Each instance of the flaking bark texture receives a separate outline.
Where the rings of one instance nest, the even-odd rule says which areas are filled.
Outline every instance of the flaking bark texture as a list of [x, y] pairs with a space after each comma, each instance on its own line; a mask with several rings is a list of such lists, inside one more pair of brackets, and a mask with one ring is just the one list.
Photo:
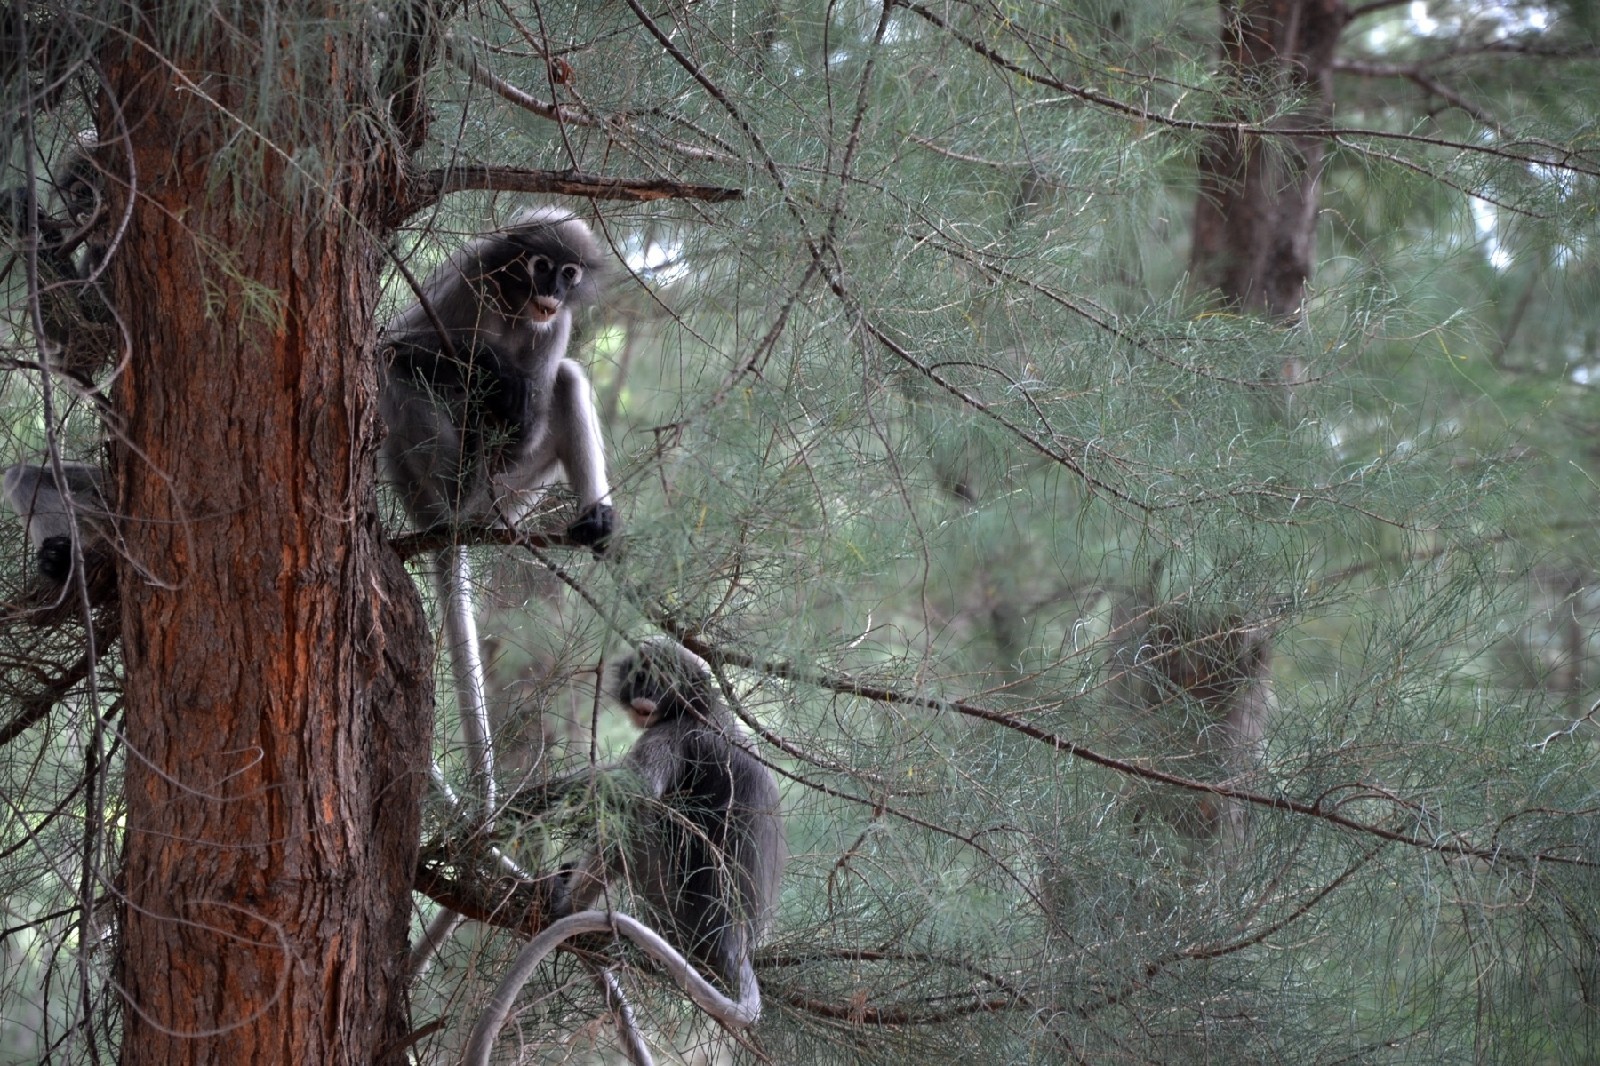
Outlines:
[[[1298, 319], [1315, 252], [1316, 221], [1325, 148], [1324, 138], [1294, 135], [1292, 131], [1326, 126], [1331, 113], [1332, 63], [1348, 13], [1342, 0], [1244, 0], [1222, 3], [1222, 55], [1234, 87], [1227, 97], [1258, 101], [1269, 107], [1293, 101], [1295, 106], [1267, 123], [1285, 134], [1268, 136], [1235, 131], [1209, 134], [1199, 155], [1199, 187], [1193, 231], [1191, 273], [1198, 290], [1217, 292], [1226, 306], [1265, 314], [1286, 324]], [[1225, 117], [1251, 123], [1262, 116], [1239, 112]]]
[[[384, 543], [375, 510], [375, 420], [371, 309], [379, 270], [373, 228], [394, 181], [381, 151], [360, 138], [377, 124], [354, 120], [367, 59], [358, 26], [310, 20], [295, 28], [281, 10], [276, 28], [233, 24], [183, 39], [222, 43], [185, 55], [154, 41], [111, 57], [103, 130], [126, 121], [134, 161], [133, 216], [115, 263], [114, 291], [132, 334], [132, 358], [112, 392], [123, 427], [113, 456], [129, 551], [147, 573], [120, 573], [126, 670], [127, 823], [118, 983], [125, 997], [123, 1064], [334, 1064], [390, 1061], [408, 1026], [402, 970], [432, 703], [429, 641], [420, 601], [401, 564]], [[326, 39], [263, 59], [260, 41], [307, 27]], [[111, 191], [119, 211], [129, 190]]]

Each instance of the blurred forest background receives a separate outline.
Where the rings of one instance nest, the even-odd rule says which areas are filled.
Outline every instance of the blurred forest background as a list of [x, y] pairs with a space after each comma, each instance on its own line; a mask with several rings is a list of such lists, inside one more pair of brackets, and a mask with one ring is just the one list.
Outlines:
[[[633, 734], [596, 693], [606, 664], [637, 639], [665, 632], [706, 657], [781, 784], [791, 855], [775, 928], [757, 957], [766, 1013], [748, 1034], [722, 1033], [640, 954], [604, 945], [659, 1059], [686, 1062], [1584, 1063], [1600, 1059], [1600, 248], [1600, 17], [1581, 0], [1285, 0], [1017, 3], [965, 0], [408, 4], [196, 8], [183, 26], [229, 25], [267, 68], [292, 69], [326, 40], [431, 42], [418, 67], [427, 135], [404, 147], [411, 173], [448, 176], [374, 245], [384, 250], [381, 294], [352, 293], [367, 339], [441, 257], [530, 201], [560, 201], [590, 221], [618, 258], [604, 302], [580, 319], [578, 344], [605, 422], [624, 539], [610, 556], [485, 544], [475, 552], [503, 791], [625, 749]], [[134, 842], [122, 781], [138, 760], [115, 612], [92, 614], [14, 607], [0, 634], [0, 1063], [134, 1061], [124, 953], [121, 863]], [[51, 268], [38, 219], [63, 216], [63, 163], [85, 142], [107, 192], [90, 221], [98, 253], [131, 255], [120, 212], [140, 197], [138, 125], [112, 131], [108, 56], [137, 38], [185, 55], [189, 31], [150, 29], [113, 2], [21, 3], [0, 16], [11, 224], [5, 249], [1, 461], [102, 460], [108, 439], [135, 450], [122, 367], [148, 357], [123, 323], [146, 297], [128, 269]], [[353, 1061], [455, 1062], [476, 1014], [528, 931], [469, 921], [408, 985], [411, 1043], [374, 1042]], [[617, 1038], [583, 966], [563, 954], [531, 981], [498, 1048], [508, 1062], [615, 1062]], [[188, 84], [237, 134], [200, 185], [246, 187], [268, 107], [316, 113], [318, 90], [285, 75], [222, 103], [224, 78]], [[273, 190], [291, 210], [312, 211], [357, 163], [260, 138], [324, 180]], [[6, 600], [23, 605], [36, 578], [19, 520], [0, 528]], [[89, 379], [46, 367], [56, 314], [105, 362]], [[267, 1024], [294, 999], [268, 976], [255, 1007], [215, 1004], [219, 1031]], [[432, 747], [446, 778], [465, 773], [448, 685], [441, 682]], [[533, 868], [550, 862], [540, 830], [499, 823], [503, 846]], [[208, 245], [219, 287], [244, 285], [222, 241]], [[449, 810], [428, 800], [420, 842], [449, 835]], [[182, 562], [120, 561], [121, 587]], [[414, 895], [413, 937], [439, 905]], [[403, 530], [393, 499], [378, 495], [386, 530]]]

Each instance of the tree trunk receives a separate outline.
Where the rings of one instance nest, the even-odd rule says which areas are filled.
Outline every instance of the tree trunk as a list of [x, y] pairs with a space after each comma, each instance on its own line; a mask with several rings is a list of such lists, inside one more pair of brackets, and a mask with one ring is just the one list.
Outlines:
[[[432, 701], [429, 642], [420, 600], [376, 521], [373, 322], [380, 198], [393, 198], [395, 169], [367, 138], [381, 120], [361, 121], [369, 58], [360, 21], [291, 21], [297, 12], [276, 7], [251, 26], [249, 4], [182, 31], [157, 10], [133, 30], [173, 33], [107, 57], [100, 135], [123, 155], [108, 168], [132, 176], [132, 218], [114, 259], [114, 292], [132, 335], [132, 358], [115, 383], [114, 404], [121, 421], [112, 459], [130, 562], [120, 572], [126, 665], [127, 811], [119, 981], [124, 998], [124, 1064], [370, 1063], [405, 1039], [407, 1023], [403, 970]], [[119, 212], [130, 191], [113, 187], [110, 199]]]
[[[1198, 290], [1217, 292], [1225, 306], [1264, 314], [1286, 323], [1298, 320], [1313, 259], [1325, 140], [1314, 136], [1268, 136], [1232, 132], [1211, 134], [1202, 146], [1191, 258], [1191, 279]], [[1331, 113], [1332, 62], [1348, 13], [1342, 0], [1223, 0], [1222, 51], [1233, 85], [1227, 96], [1266, 109], [1289, 108], [1267, 123], [1274, 129], [1288, 131], [1326, 126]], [[1254, 120], [1243, 105], [1227, 117], [1243, 122]]]

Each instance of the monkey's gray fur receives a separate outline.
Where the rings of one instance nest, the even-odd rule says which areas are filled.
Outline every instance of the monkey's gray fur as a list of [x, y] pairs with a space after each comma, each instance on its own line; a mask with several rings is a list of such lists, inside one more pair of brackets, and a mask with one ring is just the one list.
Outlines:
[[99, 601], [111, 586], [114, 531], [103, 488], [104, 476], [99, 466], [78, 462], [63, 462], [64, 489], [48, 465], [18, 464], [5, 468], [0, 480], [7, 503], [23, 520], [26, 534], [36, 553], [37, 570], [49, 585], [48, 591], [59, 591], [72, 577], [74, 559], [73, 538], [77, 537], [93, 599]]
[[665, 923], [664, 934], [682, 950], [701, 961], [740, 1001], [759, 1013], [759, 989], [749, 957], [771, 924], [787, 854], [778, 790], [772, 775], [717, 694], [708, 664], [672, 641], [658, 638], [644, 642], [618, 666], [618, 698], [644, 729], [623, 763], [641, 778], [651, 802], [632, 814], [627, 844], [610, 869], [596, 857], [572, 872], [566, 899], [556, 901], [557, 916], [586, 908], [599, 895], [606, 877], [620, 875]]
[[[579, 515], [566, 532], [572, 540], [602, 550], [615, 525], [605, 470], [604, 447], [588, 379], [579, 364], [567, 358], [574, 307], [594, 301], [603, 254], [588, 226], [564, 209], [545, 207], [524, 212], [502, 229], [479, 236], [449, 257], [423, 284], [417, 301], [394, 316], [383, 337], [380, 413], [389, 431], [380, 452], [388, 480], [394, 485], [414, 526], [424, 530], [463, 525], [516, 525], [558, 477], [563, 475], [579, 499]], [[469, 764], [485, 820], [495, 808], [493, 749], [484, 694], [484, 674], [471, 597], [471, 565], [463, 546], [442, 549], [434, 569]]]
[[567, 534], [582, 543], [602, 547], [614, 524], [600, 429], [587, 376], [579, 364], [567, 358], [573, 308], [594, 302], [604, 257], [588, 225], [562, 209], [547, 207], [524, 212], [505, 228], [476, 238], [453, 255], [424, 282], [418, 301], [397, 314], [385, 331], [386, 366], [379, 408], [389, 431], [381, 451], [384, 463], [413, 523], [420, 529], [459, 524], [517, 524], [561, 474], [578, 497], [579, 516]]
[[51, 366], [92, 390], [98, 375], [117, 359], [122, 348], [122, 332], [107, 301], [107, 291], [100, 279], [108, 252], [104, 234], [103, 178], [88, 150], [94, 139], [92, 132], [80, 134], [77, 141], [42, 178], [37, 189], [19, 185], [0, 194], [0, 244], [29, 239], [33, 240], [38, 306], [39, 347]]

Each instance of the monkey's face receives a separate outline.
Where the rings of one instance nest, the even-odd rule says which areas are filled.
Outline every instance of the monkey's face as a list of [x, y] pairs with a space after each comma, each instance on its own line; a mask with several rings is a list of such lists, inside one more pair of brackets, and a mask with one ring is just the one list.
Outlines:
[[486, 272], [480, 280], [484, 298], [504, 317], [541, 331], [549, 328], [582, 284], [585, 270], [580, 263], [554, 260], [545, 255], [533, 253], [515, 258], [498, 269]]
[[525, 307], [525, 319], [536, 326], [548, 326], [565, 305], [569, 294], [581, 284], [583, 276], [582, 265], [571, 262], [559, 263], [543, 255], [532, 255], [525, 261], [529, 282], [529, 298]]

